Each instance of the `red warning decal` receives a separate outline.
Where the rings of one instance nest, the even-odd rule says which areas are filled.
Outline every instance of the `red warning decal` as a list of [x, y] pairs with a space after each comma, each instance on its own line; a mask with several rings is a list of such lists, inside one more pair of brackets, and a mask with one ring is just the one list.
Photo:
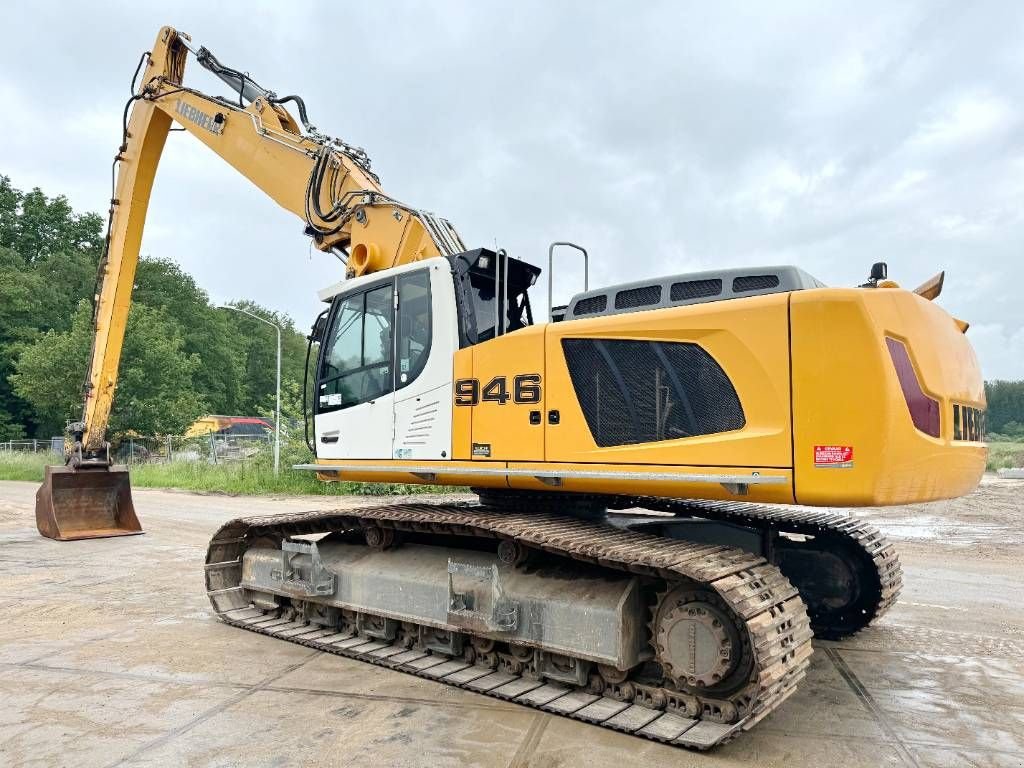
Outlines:
[[815, 467], [849, 468], [853, 466], [853, 446], [824, 445], [814, 445], [814, 463]]

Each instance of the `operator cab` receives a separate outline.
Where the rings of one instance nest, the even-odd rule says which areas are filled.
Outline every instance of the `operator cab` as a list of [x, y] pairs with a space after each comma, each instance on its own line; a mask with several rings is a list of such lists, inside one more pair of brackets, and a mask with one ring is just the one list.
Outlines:
[[451, 457], [453, 357], [458, 350], [533, 325], [533, 316], [528, 293], [541, 270], [501, 252], [479, 249], [445, 257], [438, 257], [343, 281], [320, 292], [320, 298], [330, 304], [315, 325], [309, 340], [321, 342], [313, 392], [314, 448], [319, 459], [401, 459], [440, 460]]

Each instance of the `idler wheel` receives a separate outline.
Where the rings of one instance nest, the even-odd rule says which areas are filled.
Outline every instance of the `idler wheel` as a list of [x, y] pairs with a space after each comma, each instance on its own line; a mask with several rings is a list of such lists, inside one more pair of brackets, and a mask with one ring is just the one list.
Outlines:
[[504, 539], [498, 544], [497, 553], [499, 561], [506, 565], [517, 566], [523, 564], [528, 557], [529, 553], [528, 549], [516, 541], [509, 539]]
[[751, 657], [741, 620], [730, 612], [722, 600], [713, 591], [700, 589], [676, 589], [666, 595], [658, 607], [652, 626], [657, 658], [665, 673], [683, 690], [706, 695], [724, 695], [749, 681]]
[[364, 527], [363, 531], [366, 543], [369, 547], [382, 550], [391, 547], [394, 542], [394, 530], [390, 528], [383, 528], [373, 525]]

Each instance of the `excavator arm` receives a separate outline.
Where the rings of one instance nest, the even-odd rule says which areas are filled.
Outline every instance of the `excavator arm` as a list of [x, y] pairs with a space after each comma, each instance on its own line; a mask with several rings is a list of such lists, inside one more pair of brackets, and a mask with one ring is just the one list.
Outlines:
[[[448, 222], [386, 196], [364, 150], [323, 134], [310, 124], [302, 98], [294, 95], [279, 97], [244, 73], [221, 64], [209, 50], [194, 45], [186, 34], [164, 26], [150, 52], [142, 57], [125, 113], [123, 139], [115, 159], [117, 174], [111, 205], [105, 253], [99, 266], [95, 303], [93, 345], [86, 384], [82, 420], [72, 425], [67, 468], [51, 468], [37, 498], [37, 519], [41, 531], [56, 538], [84, 538], [90, 530], [103, 530], [106, 536], [118, 527], [110, 506], [131, 507], [126, 472], [111, 470], [106, 432], [118, 378], [118, 371], [146, 216], [157, 167], [172, 123], [176, 122], [283, 207], [301, 218], [317, 249], [337, 254], [345, 263], [349, 278], [414, 261], [466, 250], [458, 234]], [[212, 96], [184, 84], [185, 62], [190, 55], [232, 89], [234, 98]], [[74, 500], [77, 535], [61, 535], [61, 508]], [[75, 473], [90, 472], [89, 482], [97, 486], [94, 502], [82, 501], [85, 481]], [[298, 121], [284, 105], [295, 104]]]

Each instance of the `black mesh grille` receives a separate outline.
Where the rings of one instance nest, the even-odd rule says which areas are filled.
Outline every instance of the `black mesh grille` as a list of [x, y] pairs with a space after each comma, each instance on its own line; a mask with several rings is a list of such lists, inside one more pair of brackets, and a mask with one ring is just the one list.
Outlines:
[[563, 350], [576, 394], [596, 444], [602, 447], [667, 440], [718, 433], [743, 428], [745, 421], [743, 410], [733, 385], [718, 363], [701, 347], [693, 343], [589, 339], [562, 339]]
[[723, 285], [721, 279], [704, 279], [673, 283], [670, 290], [670, 298], [672, 302], [715, 296], [721, 294]]
[[747, 276], [738, 277], [733, 280], [732, 290], [737, 293], [774, 288], [779, 286], [780, 283], [778, 275], [751, 275]]
[[585, 298], [577, 302], [573, 311], [574, 315], [592, 314], [605, 311], [607, 304], [607, 297], [603, 295]]
[[626, 309], [652, 305], [660, 302], [661, 296], [661, 285], [654, 285], [620, 291], [616, 294], [615, 301], [615, 309]]

